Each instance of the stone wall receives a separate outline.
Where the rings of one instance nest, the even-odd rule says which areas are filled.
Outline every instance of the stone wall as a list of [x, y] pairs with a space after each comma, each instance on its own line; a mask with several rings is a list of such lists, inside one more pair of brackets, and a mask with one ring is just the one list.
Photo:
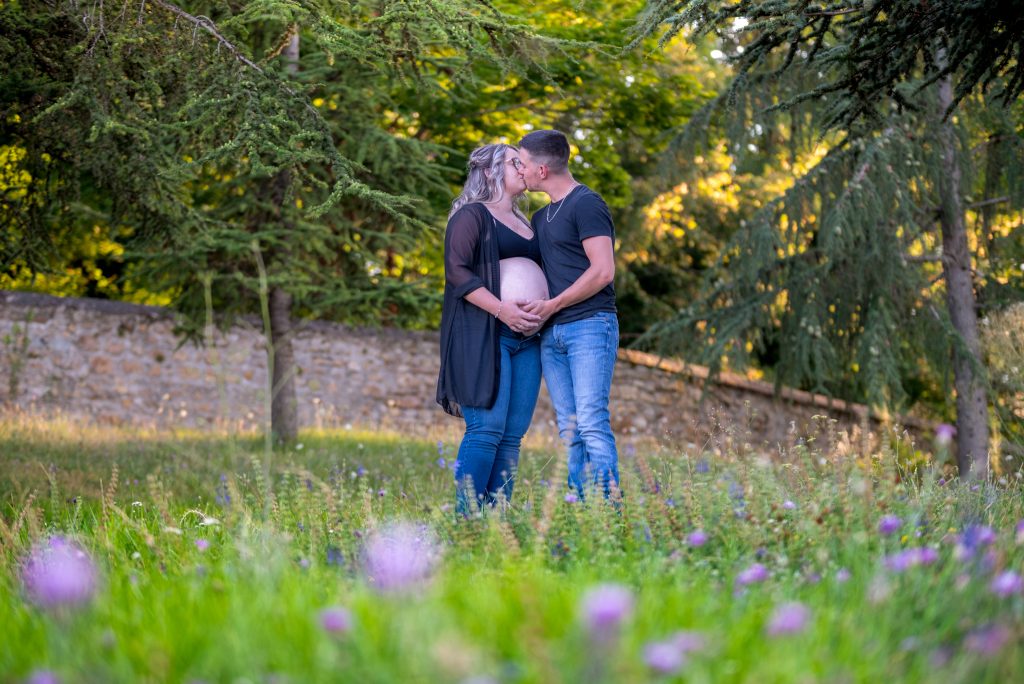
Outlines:
[[[200, 428], [216, 424], [249, 430], [262, 424], [267, 360], [259, 328], [244, 324], [213, 336], [214, 344], [202, 349], [175, 338], [173, 316], [165, 309], [124, 303], [0, 291], [0, 402], [32, 411], [57, 412], [101, 423]], [[776, 396], [769, 384], [729, 374], [706, 386], [707, 370], [623, 349], [618, 358], [611, 405], [614, 426], [620, 437], [700, 444], [725, 434], [758, 447], [789, 441], [821, 424], [815, 415], [836, 418], [838, 430], [878, 424], [864, 408], [789, 389]], [[437, 333], [355, 328], [323, 322], [308, 322], [298, 331], [294, 345], [299, 371], [297, 385], [301, 424], [305, 426], [351, 426], [399, 430], [412, 435], [458, 434], [463, 424], [443, 413], [433, 400], [438, 366]], [[547, 394], [543, 389], [531, 433], [554, 437], [554, 421]], [[916, 430], [925, 426], [910, 419], [902, 423]]]

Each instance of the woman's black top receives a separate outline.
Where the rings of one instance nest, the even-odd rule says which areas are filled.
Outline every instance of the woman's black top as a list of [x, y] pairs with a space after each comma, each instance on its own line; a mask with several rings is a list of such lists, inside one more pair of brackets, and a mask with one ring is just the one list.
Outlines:
[[541, 261], [540, 243], [536, 235], [529, 239], [523, 237], [501, 222], [497, 222], [497, 234], [499, 259], [503, 259], [515, 257], [523, 257], [531, 259], [540, 265]]
[[499, 385], [499, 342], [498, 321], [486, 311], [466, 301], [464, 296], [483, 286], [500, 299], [499, 252], [495, 221], [482, 203], [471, 203], [460, 208], [448, 221], [444, 243], [445, 285], [442, 313], [440, 343], [440, 369], [437, 387], [436, 399], [446, 412], [455, 416], [462, 416], [461, 406], [488, 407], [493, 405]]

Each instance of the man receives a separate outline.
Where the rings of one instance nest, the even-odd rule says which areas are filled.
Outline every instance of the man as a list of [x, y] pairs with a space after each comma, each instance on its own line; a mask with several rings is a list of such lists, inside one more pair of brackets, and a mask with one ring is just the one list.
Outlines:
[[617, 354], [619, 332], [614, 293], [614, 229], [607, 205], [597, 193], [574, 179], [568, 168], [570, 149], [565, 135], [555, 130], [536, 130], [519, 141], [520, 171], [529, 190], [547, 193], [551, 202], [533, 215], [531, 224], [540, 241], [541, 255], [550, 298], [533, 302], [523, 307], [546, 322], [541, 334], [541, 355], [544, 378], [554, 407], [560, 436], [568, 446], [568, 481], [583, 497], [585, 484], [601, 485], [605, 496], [618, 484], [618, 455], [608, 407], [613, 370]]

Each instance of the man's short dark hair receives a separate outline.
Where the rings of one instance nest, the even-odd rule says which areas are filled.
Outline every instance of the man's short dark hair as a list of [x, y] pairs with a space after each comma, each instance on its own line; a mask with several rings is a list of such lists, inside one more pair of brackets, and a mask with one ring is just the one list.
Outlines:
[[525, 150], [540, 163], [548, 166], [551, 172], [558, 174], [563, 173], [567, 170], [570, 151], [569, 144], [566, 135], [556, 130], [537, 130], [528, 134], [521, 139], [519, 147]]

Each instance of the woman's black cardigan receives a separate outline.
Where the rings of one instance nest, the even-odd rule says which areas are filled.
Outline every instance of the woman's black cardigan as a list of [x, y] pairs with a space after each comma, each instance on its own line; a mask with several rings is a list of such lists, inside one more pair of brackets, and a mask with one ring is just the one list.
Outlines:
[[482, 286], [500, 299], [499, 256], [495, 223], [491, 215], [481, 203], [472, 203], [462, 207], [448, 220], [444, 245], [445, 283], [440, 336], [440, 367], [436, 399], [448, 414], [462, 416], [461, 406], [490, 408], [494, 404], [499, 382], [499, 336], [497, 320], [486, 311], [466, 301], [464, 296]]

